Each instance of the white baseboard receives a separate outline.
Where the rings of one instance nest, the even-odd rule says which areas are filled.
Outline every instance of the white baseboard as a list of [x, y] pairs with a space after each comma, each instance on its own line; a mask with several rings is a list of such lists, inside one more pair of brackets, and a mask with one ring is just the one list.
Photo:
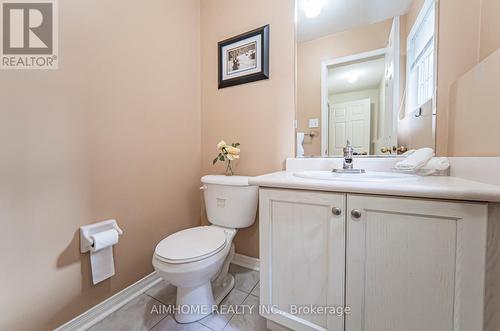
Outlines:
[[153, 272], [135, 283], [126, 288], [100, 303], [56, 329], [55, 331], [82, 331], [87, 329], [94, 325], [135, 298], [146, 291], [150, 288], [159, 283], [161, 279], [157, 273]]
[[256, 258], [251, 257], [239, 254], [236, 253], [233, 258], [232, 262], [231, 263], [250, 269], [257, 271], [261, 270], [260, 269], [260, 260]]

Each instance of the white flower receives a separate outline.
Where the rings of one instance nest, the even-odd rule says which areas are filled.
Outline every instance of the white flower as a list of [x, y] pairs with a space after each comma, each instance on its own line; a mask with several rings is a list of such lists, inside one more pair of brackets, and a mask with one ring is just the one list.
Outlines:
[[226, 148], [227, 152], [232, 155], [234, 156], [238, 156], [240, 152], [240, 149], [230, 146], [229, 146], [227, 147]]
[[228, 147], [227, 146], [227, 145], [225, 141], [223, 140], [221, 140], [217, 145], [217, 149], [222, 150], [222, 148]]

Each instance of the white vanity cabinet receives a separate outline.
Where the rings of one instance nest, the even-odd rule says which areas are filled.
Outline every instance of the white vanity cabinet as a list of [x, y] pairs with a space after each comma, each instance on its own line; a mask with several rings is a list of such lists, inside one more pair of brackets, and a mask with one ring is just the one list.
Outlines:
[[331, 307], [344, 305], [345, 255], [345, 218], [343, 214], [335, 215], [331, 209], [343, 210], [346, 203], [345, 194], [325, 193], [307, 191], [260, 189], [260, 233], [261, 297], [261, 314], [271, 320], [294, 330], [343, 330], [343, 319], [330, 316], [304, 313], [300, 314], [296, 309], [306, 309], [308, 305]]
[[347, 204], [346, 305], [351, 307], [352, 314], [346, 317], [346, 331], [373, 330], [437, 331], [468, 330], [482, 330], [487, 216], [486, 204], [357, 195], [348, 195]]
[[[294, 330], [365, 331], [456, 331], [478, 331], [483, 330], [485, 257], [486, 248], [487, 204], [337, 193], [261, 188], [260, 196], [261, 304], [278, 307], [276, 312], [263, 315], [270, 320]], [[292, 315], [291, 310], [295, 306], [347, 306], [351, 312], [343, 318], [331, 315]]]

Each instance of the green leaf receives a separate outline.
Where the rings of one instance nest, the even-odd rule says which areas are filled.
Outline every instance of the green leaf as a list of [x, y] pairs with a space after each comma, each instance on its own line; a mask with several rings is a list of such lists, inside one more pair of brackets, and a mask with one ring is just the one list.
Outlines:
[[240, 143], [233, 143], [232, 146], [235, 147], [239, 147], [240, 145]]
[[220, 161], [225, 161], [225, 159], [223, 155], [220, 155], [219, 158]]
[[213, 165], [215, 165], [218, 160], [218, 157], [216, 157], [213, 161]]

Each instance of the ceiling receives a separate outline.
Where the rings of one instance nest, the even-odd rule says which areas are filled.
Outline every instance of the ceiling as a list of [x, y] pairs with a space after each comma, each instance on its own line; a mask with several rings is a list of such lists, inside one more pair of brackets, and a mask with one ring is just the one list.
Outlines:
[[[344, 93], [368, 89], [378, 88], [380, 83], [384, 76], [385, 68], [385, 58], [380, 58], [357, 63], [333, 67], [329, 69], [328, 84], [329, 94], [333, 94]], [[347, 79], [349, 74], [355, 72], [359, 79], [354, 83], [349, 83]]]
[[387, 19], [407, 13], [410, 6], [413, 0], [313, 0], [316, 1], [322, 1], [323, 4], [321, 12], [316, 18], [307, 18], [304, 13], [303, 6], [304, 0], [297, 0], [298, 11], [297, 20], [298, 21], [297, 36], [298, 42], [302, 42], [311, 40], [331, 34], [383, 21]]

